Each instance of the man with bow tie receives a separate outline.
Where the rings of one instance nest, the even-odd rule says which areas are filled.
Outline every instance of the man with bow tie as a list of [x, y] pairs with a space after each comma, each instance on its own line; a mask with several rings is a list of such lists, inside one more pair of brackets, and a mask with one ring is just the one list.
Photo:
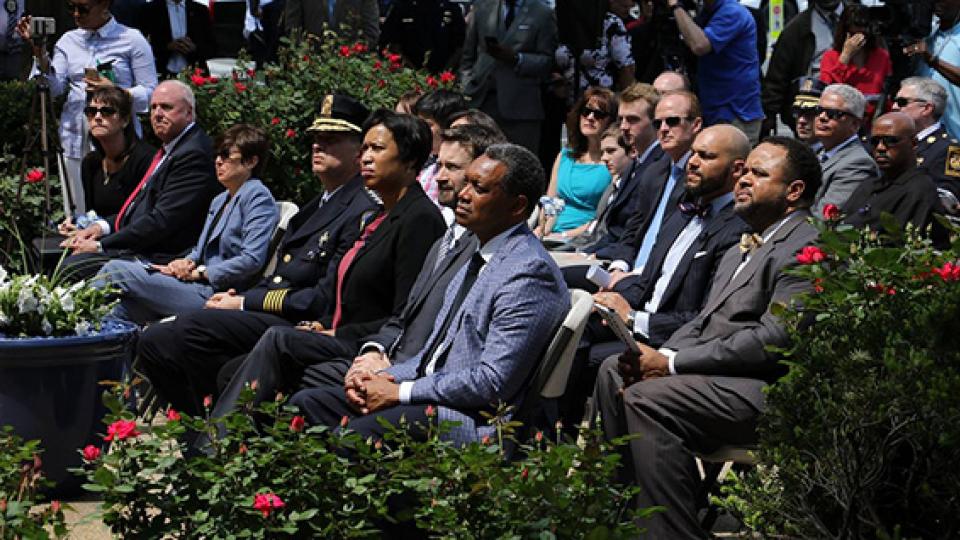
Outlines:
[[[750, 228], [734, 212], [733, 187], [743, 172], [750, 145], [745, 133], [730, 125], [719, 125], [705, 129], [694, 139], [683, 182], [685, 192], [675, 211], [666, 216], [642, 273], [622, 279], [608, 290], [602, 290], [594, 295], [595, 302], [615, 312], [632, 331], [635, 338], [654, 347], [662, 345], [673, 332], [695, 316], [702, 307], [719, 263], [724, 254]], [[591, 345], [580, 348], [574, 369], [578, 375], [571, 378], [573, 386], [566, 393], [562, 407], [570, 425], [576, 425], [587, 396], [592, 392], [598, 366], [606, 358], [627, 349], [596, 314], [589, 322], [582, 341]]]
[[624, 481], [633, 481], [641, 488], [637, 506], [663, 505], [668, 509], [645, 522], [650, 538], [707, 538], [697, 518], [699, 476], [693, 452], [711, 452], [724, 445], [745, 445], [755, 442], [757, 418], [764, 410], [763, 388], [783, 375], [786, 369], [771, 347], [788, 347], [789, 339], [784, 323], [774, 314], [773, 305], [789, 304], [794, 295], [810, 290], [811, 283], [784, 270], [797, 263], [796, 254], [818, 238], [808, 210], [821, 183], [821, 173], [816, 155], [802, 142], [787, 137], [771, 137], [754, 149], [746, 159], [744, 174], [736, 182], [733, 211], [757, 233], [727, 250], [719, 264], [704, 306], [696, 316], [676, 331], [658, 350], [639, 342], [640, 355], [628, 352], [607, 359], [601, 367], [594, 393], [606, 437], [613, 438], [629, 433], [640, 434], [625, 447]]

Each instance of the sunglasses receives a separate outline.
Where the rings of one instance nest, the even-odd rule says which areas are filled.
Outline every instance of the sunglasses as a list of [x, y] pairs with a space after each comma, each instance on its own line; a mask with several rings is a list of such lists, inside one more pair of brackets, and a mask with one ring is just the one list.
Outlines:
[[91, 11], [91, 5], [86, 5], [76, 4], [71, 1], [66, 2], [66, 6], [68, 13], [72, 13], [76, 12], [78, 15], [83, 16], [87, 14]]
[[112, 116], [118, 113], [118, 109], [117, 108], [110, 106], [97, 107], [93, 106], [87, 106], [82, 110], [87, 117], [92, 118], [96, 116], [99, 113], [104, 117]]
[[690, 117], [671, 116], [666, 118], [660, 119], [654, 119], [652, 122], [654, 129], [659, 130], [664, 123], [670, 128], [678, 127], [682, 122], [686, 120], [690, 120]]
[[915, 102], [918, 103], [927, 103], [927, 101], [922, 99], [902, 97], [896, 97], [893, 101], [899, 108], [903, 108], [910, 104]]
[[829, 120], [837, 120], [842, 118], [845, 116], [852, 114], [846, 111], [818, 106], [814, 109], [817, 116], [825, 114]]
[[234, 159], [240, 160], [243, 156], [239, 153], [235, 154], [232, 153], [230, 148], [222, 148], [216, 153], [216, 157], [220, 159], [225, 162]]
[[904, 138], [898, 136], [888, 135], [881, 135], [879, 136], [871, 136], [870, 141], [871, 145], [875, 147], [879, 146], [881, 143], [887, 148], [900, 144]]
[[815, 116], [816, 111], [815, 108], [794, 106], [792, 109], [792, 113], [794, 117], [809, 116]]
[[585, 106], [580, 109], [580, 116], [584, 118], [588, 118], [592, 114], [596, 120], [603, 120], [609, 116], [608, 112]]

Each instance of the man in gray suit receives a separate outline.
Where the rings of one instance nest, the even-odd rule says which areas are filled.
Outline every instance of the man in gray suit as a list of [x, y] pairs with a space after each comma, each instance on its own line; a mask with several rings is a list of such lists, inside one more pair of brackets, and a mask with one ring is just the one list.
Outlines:
[[322, 37], [325, 25], [337, 33], [341, 41], [345, 43], [352, 40], [363, 41], [370, 47], [377, 47], [380, 33], [379, 22], [379, 9], [377, 0], [286, 0], [284, 16], [287, 34], [295, 30], [302, 30], [309, 34]]
[[523, 146], [537, 154], [539, 148], [540, 126], [544, 116], [540, 88], [542, 80], [550, 73], [557, 44], [557, 29], [555, 16], [552, 10], [539, 0], [479, 0], [474, 6], [471, 20], [468, 26], [463, 51], [461, 70], [464, 94], [471, 98], [472, 106], [486, 112], [495, 119], [510, 141]]
[[[341, 387], [332, 385], [296, 393], [290, 402], [302, 409], [311, 423], [337, 426], [345, 415], [350, 420], [346, 427], [365, 436], [380, 437], [385, 431], [378, 418], [396, 424], [402, 416], [415, 428], [431, 421], [455, 421], [461, 423], [446, 435], [455, 442], [475, 441], [494, 434], [493, 426], [486, 425], [480, 412], [490, 412], [500, 402], [516, 407], [521, 404], [529, 374], [535, 369], [550, 339], [569, 308], [569, 296], [558, 268], [525, 223], [545, 187], [544, 174], [536, 155], [516, 145], [498, 143], [471, 164], [466, 174], [467, 186], [461, 191], [456, 213], [458, 222], [476, 235], [480, 247], [446, 289], [446, 297], [424, 348], [412, 357], [376, 374], [367, 374], [349, 397]], [[427, 416], [426, 407], [435, 406], [436, 416]]]
[[851, 86], [844, 84], [832, 84], [824, 89], [816, 110], [815, 135], [823, 145], [818, 154], [822, 169], [822, 184], [816, 195], [813, 212], [817, 217], [822, 216], [822, 210], [829, 203], [841, 209], [862, 181], [879, 175], [877, 165], [860, 141], [858, 131], [861, 125], [866, 103], [863, 94]]
[[741, 245], [730, 248], [722, 259], [704, 307], [696, 317], [676, 331], [659, 350], [638, 343], [641, 353], [608, 358], [601, 367], [594, 396], [605, 433], [611, 439], [631, 432], [641, 435], [628, 443], [624, 474], [641, 488], [638, 506], [663, 505], [668, 509], [645, 523], [652, 539], [706, 538], [697, 521], [697, 488], [699, 477], [693, 452], [710, 452], [724, 445], [743, 445], [755, 441], [757, 418], [764, 408], [763, 388], [783, 374], [785, 369], [767, 346], [787, 347], [788, 335], [782, 322], [773, 314], [772, 306], [790, 302], [793, 295], [807, 290], [811, 283], [783, 271], [796, 263], [796, 252], [816, 240], [817, 232], [808, 222], [808, 210], [822, 178], [814, 153], [798, 140], [773, 136], [755, 148], [746, 160], [746, 172], [736, 184], [734, 211], [759, 234], [745, 235]]

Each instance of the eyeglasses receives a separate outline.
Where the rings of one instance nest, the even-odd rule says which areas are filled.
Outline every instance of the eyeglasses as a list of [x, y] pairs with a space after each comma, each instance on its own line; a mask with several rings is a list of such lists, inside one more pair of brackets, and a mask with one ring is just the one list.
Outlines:
[[666, 118], [660, 119], [654, 119], [652, 122], [654, 129], [659, 130], [664, 122], [669, 128], [673, 128], [679, 126], [682, 122], [686, 120], [690, 120], [690, 117], [671, 116]]
[[853, 116], [850, 112], [837, 109], [827, 108], [818, 106], [814, 109], [817, 116], [824, 114], [831, 120], [837, 120], [849, 115]]
[[903, 108], [912, 103], [916, 102], [917, 103], [926, 103], [929, 101], [921, 99], [902, 97], [896, 97], [893, 101], [899, 108]]
[[809, 116], [816, 116], [816, 109], [809, 107], [802, 107], [796, 106], [792, 108], [792, 113], [794, 117]]
[[104, 117], [112, 116], [118, 113], [118, 109], [117, 108], [110, 106], [97, 107], [93, 106], [86, 106], [83, 110], [84, 114], [89, 118], [93, 118], [99, 113]]
[[872, 146], [877, 147], [882, 143], [886, 148], [900, 144], [904, 138], [898, 136], [888, 135], [876, 135], [870, 137], [870, 142]]
[[87, 4], [76, 4], [67, 0], [66, 6], [68, 13], [76, 13], [81, 16], [88, 14], [91, 10], [91, 6]]
[[217, 151], [216, 157], [225, 162], [232, 160], [241, 160], [243, 157], [241, 153], [233, 154], [230, 148], [224, 148]]
[[586, 106], [583, 106], [580, 111], [580, 116], [583, 118], [588, 118], [592, 114], [596, 120], [602, 120], [608, 117], [609, 113], [601, 110]]

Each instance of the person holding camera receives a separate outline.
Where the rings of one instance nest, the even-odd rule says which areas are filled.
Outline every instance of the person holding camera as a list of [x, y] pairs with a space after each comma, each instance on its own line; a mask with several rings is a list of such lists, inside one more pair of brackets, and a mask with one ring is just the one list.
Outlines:
[[909, 56], [919, 56], [924, 62], [918, 69], [916, 75], [931, 78], [947, 90], [948, 97], [945, 110], [941, 120], [951, 135], [955, 136], [960, 135], [960, 38], [960, 24], [960, 0], [937, 0], [934, 6], [934, 12], [938, 19], [938, 26], [931, 36], [904, 48], [904, 53]]
[[732, 124], [745, 133], [753, 144], [758, 143], [764, 115], [761, 104], [760, 72], [759, 55], [757, 49], [757, 26], [751, 13], [736, 0], [704, 0], [702, 12], [695, 20], [686, 10], [680, 0], [665, 0], [672, 12], [684, 42], [696, 56], [700, 57], [698, 68], [699, 95], [701, 102], [704, 122], [707, 126], [722, 123]]
[[[152, 50], [140, 32], [117, 22], [110, 13], [111, 0], [68, 0], [67, 5], [78, 27], [66, 33], [57, 41], [51, 58], [45, 49], [43, 39], [53, 34], [53, 29], [42, 25], [33, 25], [30, 16], [21, 17], [15, 29], [23, 40], [32, 42], [35, 61], [34, 75], [42, 74], [49, 83], [51, 96], [67, 95], [61, 115], [59, 134], [66, 167], [66, 183], [75, 213], [84, 213], [86, 208], [81, 175], [81, 163], [90, 146], [84, 112], [90, 92], [106, 86], [118, 86], [128, 92], [132, 100], [134, 112], [146, 112], [152, 90], [158, 84]], [[135, 127], [140, 129], [133, 115]]]

